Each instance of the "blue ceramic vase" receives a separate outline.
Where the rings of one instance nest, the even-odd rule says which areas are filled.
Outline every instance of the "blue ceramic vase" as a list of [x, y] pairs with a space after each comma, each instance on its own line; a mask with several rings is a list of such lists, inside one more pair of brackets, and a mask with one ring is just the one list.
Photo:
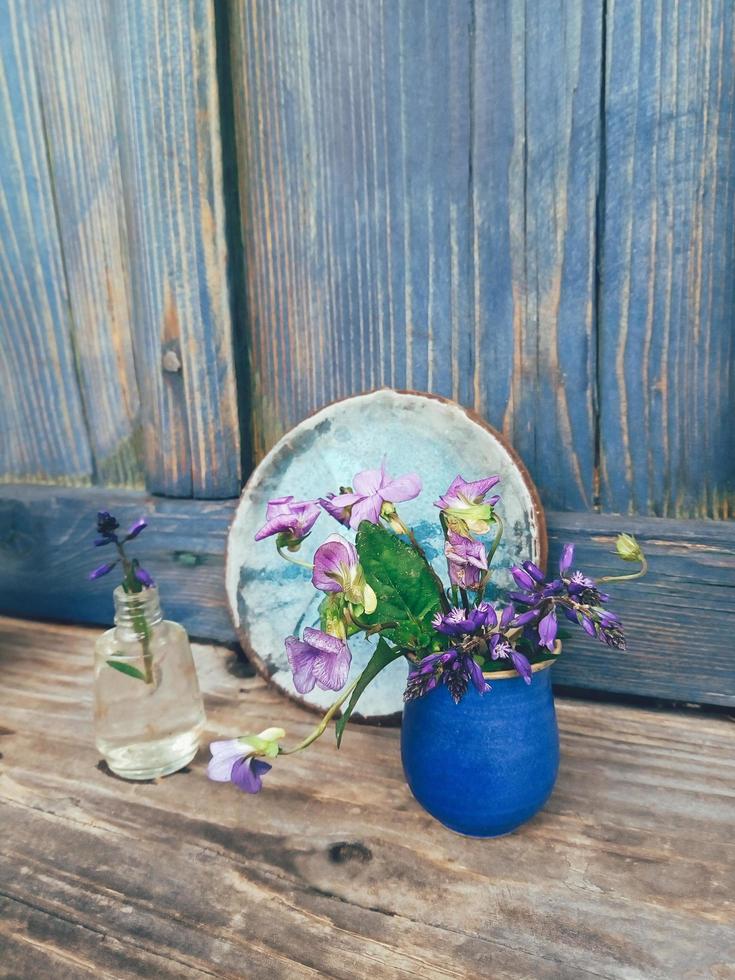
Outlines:
[[556, 782], [559, 760], [559, 740], [551, 681], [551, 660], [535, 666], [530, 686], [514, 671], [486, 675], [493, 689], [481, 696], [472, 685], [459, 704], [455, 704], [444, 684], [404, 706], [401, 742], [403, 768], [409, 786], [417, 801], [436, 819], [455, 832], [474, 837], [492, 837], [510, 833], [537, 813], [548, 799]]

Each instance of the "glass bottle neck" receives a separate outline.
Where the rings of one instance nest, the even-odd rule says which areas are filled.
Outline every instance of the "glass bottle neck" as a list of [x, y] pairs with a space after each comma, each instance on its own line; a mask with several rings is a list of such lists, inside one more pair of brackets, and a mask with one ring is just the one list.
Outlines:
[[115, 616], [114, 620], [117, 628], [127, 633], [131, 633], [138, 637], [143, 637], [156, 625], [162, 621], [162, 614], [157, 587], [145, 588], [140, 593], [127, 593], [119, 585], [113, 592], [115, 608]]

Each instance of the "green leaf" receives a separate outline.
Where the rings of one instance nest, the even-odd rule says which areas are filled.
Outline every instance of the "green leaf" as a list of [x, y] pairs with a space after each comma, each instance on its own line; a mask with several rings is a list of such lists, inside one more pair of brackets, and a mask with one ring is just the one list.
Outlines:
[[386, 637], [402, 646], [418, 649], [427, 645], [432, 637], [431, 618], [440, 609], [441, 601], [436, 582], [430, 570], [416, 551], [384, 527], [363, 520], [358, 530], [356, 545], [365, 575], [377, 598], [377, 606], [374, 612], [362, 618], [372, 625], [395, 620], [400, 626], [383, 631]]
[[349, 702], [335, 726], [336, 732], [337, 747], [339, 748], [346, 725], [361, 695], [370, 682], [374, 679], [381, 670], [400, 656], [402, 652], [397, 648], [391, 647], [381, 635], [373, 655], [360, 676], [358, 683], [353, 692]]
[[108, 659], [106, 662], [108, 666], [112, 667], [120, 672], [141, 680], [145, 681], [145, 675], [137, 668], [125, 662]]

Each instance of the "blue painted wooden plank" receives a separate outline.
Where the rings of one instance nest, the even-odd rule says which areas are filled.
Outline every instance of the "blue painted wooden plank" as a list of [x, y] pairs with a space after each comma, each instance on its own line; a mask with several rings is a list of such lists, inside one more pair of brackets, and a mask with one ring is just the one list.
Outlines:
[[85, 483], [91, 479], [92, 461], [76, 373], [69, 321], [69, 302], [55, 212], [52, 182], [47, 160], [43, 121], [33, 59], [35, 40], [25, 6], [2, 0], [0, 7], [0, 182], [0, 328], [3, 340], [0, 346], [0, 386], [3, 406], [0, 410], [0, 479]]
[[205, 0], [181, 4], [142, 4], [132, 0], [121, 0], [108, 6], [107, 32], [113, 55], [122, 156], [122, 179], [130, 245], [135, 352], [141, 398], [146, 474], [150, 490], [178, 496], [225, 497], [238, 493], [240, 477], [240, 446], [227, 269], [213, 5]]
[[300, 4], [249, 2], [232, 6], [232, 56], [250, 319], [255, 450], [259, 457], [292, 424], [333, 398], [383, 385], [424, 388], [470, 401], [473, 335], [468, 326], [471, 255], [468, 249], [471, 3], [433, 4], [415, 0], [394, 4], [307, 0]]
[[539, 2], [522, 5], [451, 3], [278, 2], [251, 1], [233, 7], [232, 46], [250, 318], [256, 456], [260, 456], [294, 423], [333, 398], [387, 384], [445, 394], [474, 407], [515, 439], [548, 501], [558, 506], [591, 506], [594, 488], [594, 249], [602, 21], [588, 5], [571, 0], [558, 15]]
[[731, 233], [735, 189], [735, 39], [733, 5], [725, 1], [670, 0], [641, 4], [628, 0], [615, 0], [608, 12], [605, 106], [605, 207], [600, 336], [600, 418], [603, 507], [615, 510], [682, 516], [732, 517], [735, 494], [735, 427], [728, 423], [735, 407], [733, 381], [733, 310], [735, 306], [735, 239]]
[[[735, 631], [735, 523], [622, 517], [579, 512], [547, 514], [552, 567], [564, 542], [576, 542], [579, 567], [597, 574], [620, 572], [621, 564], [611, 553], [618, 532], [628, 529], [638, 536], [651, 560], [651, 574], [638, 583], [614, 586], [614, 608], [624, 617], [630, 650], [622, 654], [575, 634], [554, 669], [556, 682], [565, 687], [735, 707], [735, 672], [732, 655], [732, 636]], [[96, 510], [108, 506], [125, 523], [145, 513], [151, 524], [134, 548], [158, 580], [167, 614], [183, 623], [194, 637], [234, 643], [234, 631], [226, 609], [224, 585], [224, 550], [235, 502], [172, 500], [130, 492], [0, 485], [0, 613], [44, 619], [109, 624], [112, 614], [111, 579], [88, 583], [84, 577], [101, 552], [90, 547]]]
[[525, 4], [478, 4], [474, 47], [473, 186], [474, 318], [477, 335], [474, 384], [475, 407], [510, 437], [534, 476], [547, 506], [573, 509], [592, 507], [595, 487], [595, 250], [598, 171], [602, 21], [595, 6], [572, 0], [559, 6], [530, 0]]
[[89, 5], [83, 0], [37, 0], [26, 8], [32, 19], [36, 68], [49, 164], [52, 175], [71, 315], [71, 327], [83, 400], [90, 423], [88, 432], [94, 458], [96, 482], [108, 485], [144, 486], [140, 457], [139, 402], [133, 354], [127, 244], [110, 53], [105, 26], [106, 4]]

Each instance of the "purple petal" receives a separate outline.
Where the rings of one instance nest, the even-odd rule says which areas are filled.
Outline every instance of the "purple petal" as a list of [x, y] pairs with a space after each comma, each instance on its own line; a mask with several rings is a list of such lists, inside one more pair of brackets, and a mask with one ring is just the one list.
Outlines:
[[522, 562], [523, 569], [534, 579], [536, 583], [543, 583], [545, 579], [543, 574], [536, 564], [529, 560]]
[[378, 494], [371, 496], [362, 498], [353, 505], [350, 520], [350, 527], [356, 530], [364, 519], [374, 524], [379, 524], [382, 499]]
[[521, 653], [514, 650], [510, 655], [514, 666], [516, 670], [523, 678], [526, 684], [530, 684], [532, 677], [532, 670], [529, 660]]
[[476, 502], [481, 502], [489, 490], [496, 486], [500, 481], [500, 476], [494, 475], [487, 478], [472, 482], [465, 483], [462, 492], [464, 496]]
[[314, 688], [316, 681], [312, 669], [313, 661], [317, 653], [309, 644], [301, 641], [296, 636], [289, 636], [285, 642], [287, 655], [292, 672], [294, 685], [299, 694], [307, 694]]
[[511, 567], [511, 574], [516, 582], [521, 588], [525, 588], [529, 590], [534, 590], [534, 582], [530, 575], [522, 568], [517, 566]]
[[129, 527], [127, 534], [127, 540], [131, 540], [135, 538], [148, 526], [146, 519], [140, 518]]
[[293, 517], [286, 515], [278, 515], [267, 521], [265, 525], [254, 534], [254, 540], [258, 541], [282, 532], [291, 530], [294, 523]]
[[377, 494], [386, 483], [386, 476], [383, 462], [379, 469], [365, 470], [355, 475], [352, 485], [354, 489], [360, 496], [367, 497]]
[[343, 585], [339, 580], [344, 568], [351, 568], [358, 564], [358, 557], [355, 547], [339, 535], [331, 535], [316, 551], [314, 557], [314, 569], [312, 577], [312, 583], [317, 589], [327, 592], [336, 592], [343, 591]]
[[422, 489], [422, 482], [420, 476], [414, 472], [389, 481], [386, 485], [381, 488], [380, 493], [382, 499], [389, 502], [396, 503], [413, 499], [419, 495]]
[[580, 624], [585, 631], [591, 636], [596, 637], [596, 632], [594, 624], [590, 618], [583, 614], [582, 613], [579, 619]]
[[107, 535], [105, 536], [95, 538], [94, 543], [94, 547], [101, 547], [117, 541], [117, 535]]
[[570, 568], [573, 560], [574, 550], [574, 546], [571, 544], [566, 544], [563, 549], [559, 567], [562, 574]]
[[326, 512], [345, 527], [349, 527], [349, 511], [346, 505], [340, 506], [336, 506], [333, 502], [335, 498], [335, 494], [328, 494], [326, 498], [320, 498], [319, 503]]
[[540, 644], [550, 650], [553, 649], [557, 633], [557, 620], [554, 608], [539, 622], [538, 630], [539, 634]]
[[[210, 745], [212, 756], [207, 767], [207, 775], [211, 780], [223, 782], [230, 781], [234, 765], [245, 757], [246, 749], [242, 744], [238, 744], [228, 751], [215, 752], [215, 745], [227, 745], [226, 741]], [[237, 742], [237, 740], [228, 740], [231, 742]]]
[[258, 793], [262, 787], [262, 776], [270, 770], [272, 766], [260, 759], [248, 758], [235, 763], [232, 770], [231, 781], [240, 789], [249, 793]]
[[151, 587], [155, 584], [153, 579], [146, 569], [138, 565], [133, 572], [137, 580], [147, 587]]
[[513, 604], [511, 603], [502, 610], [500, 621], [500, 627], [504, 630], [508, 627], [515, 614], [515, 610]]
[[344, 651], [335, 655], [322, 654], [314, 659], [313, 672], [318, 687], [323, 690], [340, 691], [344, 686], [347, 680], [351, 659], [351, 654], [347, 645], [343, 643]]
[[536, 621], [540, 615], [540, 611], [536, 609], [532, 609], [517, 615], [513, 621], [514, 626], [523, 626]]
[[496, 626], [498, 622], [497, 614], [493, 606], [488, 603], [481, 603], [478, 609], [484, 614], [484, 625], [492, 627]]
[[109, 573], [116, 565], [117, 561], [105, 563], [96, 568], [88, 574], [88, 579], [93, 580], [97, 579]]
[[489, 685], [487, 685], [481, 669], [473, 657], [468, 657], [468, 667], [471, 681], [480, 694], [484, 694], [489, 689]]

